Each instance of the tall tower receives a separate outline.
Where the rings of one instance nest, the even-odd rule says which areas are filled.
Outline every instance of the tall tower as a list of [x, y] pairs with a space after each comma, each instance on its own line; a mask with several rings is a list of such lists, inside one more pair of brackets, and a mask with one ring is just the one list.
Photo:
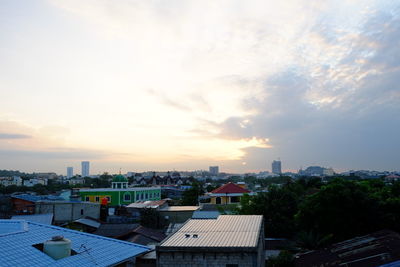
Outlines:
[[210, 174], [214, 175], [218, 175], [219, 173], [219, 166], [210, 166], [209, 169]]
[[281, 168], [281, 161], [279, 160], [274, 160], [272, 163], [272, 173], [276, 174], [280, 174], [282, 173]]
[[69, 178], [73, 177], [73, 167], [67, 167], [67, 178]]
[[82, 169], [81, 170], [82, 177], [86, 177], [90, 175], [89, 166], [90, 166], [90, 162], [88, 161], [82, 161], [81, 164]]

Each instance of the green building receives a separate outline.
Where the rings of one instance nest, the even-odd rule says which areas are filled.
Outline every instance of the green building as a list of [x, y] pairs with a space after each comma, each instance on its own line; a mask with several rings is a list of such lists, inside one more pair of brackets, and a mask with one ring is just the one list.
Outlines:
[[87, 201], [95, 203], [100, 203], [103, 198], [108, 198], [108, 204], [112, 206], [123, 205], [127, 205], [131, 203], [139, 201], [156, 200], [161, 200], [161, 187], [142, 187], [128, 188], [128, 181], [125, 177], [121, 175], [117, 175], [113, 180], [111, 188], [80, 189], [79, 192], [82, 201]]

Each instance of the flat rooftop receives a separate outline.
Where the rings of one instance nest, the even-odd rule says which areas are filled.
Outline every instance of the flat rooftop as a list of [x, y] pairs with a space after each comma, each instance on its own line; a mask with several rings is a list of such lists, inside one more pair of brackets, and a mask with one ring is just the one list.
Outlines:
[[138, 191], [155, 190], [159, 190], [162, 188], [158, 187], [136, 187], [132, 188], [116, 188], [118, 189], [110, 188], [93, 188], [87, 189], [83, 188], [78, 191], [80, 192], [101, 192], [118, 191]]

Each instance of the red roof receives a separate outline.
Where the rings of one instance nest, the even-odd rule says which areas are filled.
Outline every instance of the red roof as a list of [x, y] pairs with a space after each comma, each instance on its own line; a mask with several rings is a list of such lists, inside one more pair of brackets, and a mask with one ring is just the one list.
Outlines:
[[221, 194], [222, 192], [223, 194], [230, 193], [250, 193], [250, 191], [241, 187], [240, 186], [230, 182], [212, 191], [211, 193]]

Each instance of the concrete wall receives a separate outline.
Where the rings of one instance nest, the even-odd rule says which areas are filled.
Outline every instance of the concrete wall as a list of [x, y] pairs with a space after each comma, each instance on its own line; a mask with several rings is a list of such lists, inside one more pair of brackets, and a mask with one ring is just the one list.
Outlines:
[[68, 222], [82, 218], [86, 216], [98, 219], [100, 218], [100, 204], [95, 203], [79, 202], [36, 202], [36, 214], [40, 214], [53, 213], [54, 217], [54, 223], [61, 223]]
[[202, 267], [206, 266], [211, 267], [223, 267], [227, 264], [236, 264], [241, 267], [260, 267], [264, 266], [264, 261], [258, 263], [257, 260], [258, 256], [256, 252], [252, 253], [231, 252], [219, 253], [218, 252], [212, 253], [206, 252], [202, 253], [192, 251], [194, 252], [157, 252], [157, 266], [160, 267], [189, 266], [192, 267]]

